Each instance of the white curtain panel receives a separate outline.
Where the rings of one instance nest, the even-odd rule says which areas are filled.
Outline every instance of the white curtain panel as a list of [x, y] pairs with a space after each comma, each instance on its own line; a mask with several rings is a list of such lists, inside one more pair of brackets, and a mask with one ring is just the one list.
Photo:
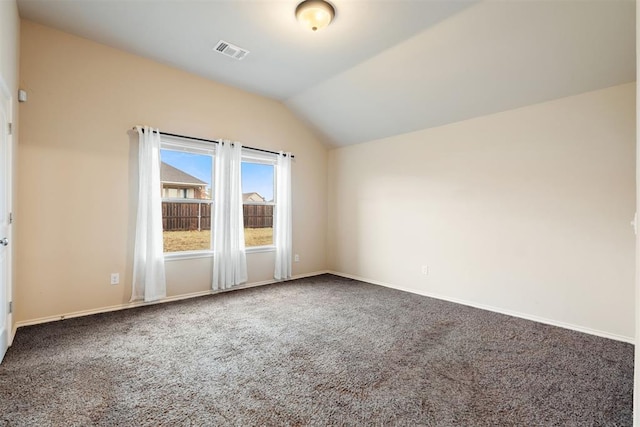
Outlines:
[[214, 179], [214, 221], [212, 235], [214, 255], [213, 260], [213, 277], [212, 286], [213, 290], [227, 289], [233, 286], [247, 281], [247, 268], [244, 235], [242, 190], [241, 181], [241, 162], [242, 148], [241, 144], [228, 141], [221, 141], [216, 149]]
[[138, 172], [138, 202], [134, 254], [133, 273], [133, 283], [131, 301], [140, 300], [147, 302], [158, 300], [166, 296], [166, 287], [163, 245], [161, 188], [160, 175], [160, 137], [159, 130], [147, 127], [136, 126], [139, 137]]
[[291, 153], [283, 153], [281, 152], [277, 159], [276, 184], [276, 192], [277, 200], [274, 224], [274, 240], [276, 248], [276, 257], [274, 279], [281, 280], [291, 278], [292, 274], [292, 208], [291, 185]]

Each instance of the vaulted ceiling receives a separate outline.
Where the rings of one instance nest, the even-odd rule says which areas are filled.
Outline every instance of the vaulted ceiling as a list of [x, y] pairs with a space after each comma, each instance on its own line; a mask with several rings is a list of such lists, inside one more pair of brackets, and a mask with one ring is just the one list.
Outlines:
[[[314, 33], [300, 26], [293, 15], [298, 0], [137, 1], [103, 0], [17, 0], [21, 17], [165, 63], [222, 83], [279, 100], [336, 146], [353, 144], [463, 120], [614, 85], [635, 81], [635, 2], [631, 0], [515, 0], [493, 1], [433, 0], [331, 0], [337, 11], [335, 21], [326, 29]], [[212, 51], [221, 39], [251, 52], [241, 62]]]

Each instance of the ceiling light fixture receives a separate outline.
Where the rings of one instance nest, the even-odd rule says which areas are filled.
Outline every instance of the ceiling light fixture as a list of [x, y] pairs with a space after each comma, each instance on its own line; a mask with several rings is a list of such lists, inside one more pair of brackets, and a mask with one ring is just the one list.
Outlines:
[[313, 31], [316, 31], [329, 25], [335, 16], [335, 10], [333, 6], [324, 0], [305, 0], [296, 7], [295, 15], [299, 22], [308, 27]]

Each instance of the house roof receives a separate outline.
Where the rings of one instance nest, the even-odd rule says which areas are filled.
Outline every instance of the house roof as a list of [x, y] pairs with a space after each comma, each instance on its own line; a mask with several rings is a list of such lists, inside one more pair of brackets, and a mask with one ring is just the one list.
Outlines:
[[[251, 192], [247, 193], [243, 193], [243, 202], [252, 201], [262, 201], [262, 202], [266, 201], [265, 198], [258, 193], [256, 192]], [[256, 199], [256, 197], [251, 198], [256, 195], [259, 200]]]
[[161, 182], [190, 185], [194, 185], [199, 186], [208, 185], [207, 183], [191, 175], [164, 162], [161, 162]]

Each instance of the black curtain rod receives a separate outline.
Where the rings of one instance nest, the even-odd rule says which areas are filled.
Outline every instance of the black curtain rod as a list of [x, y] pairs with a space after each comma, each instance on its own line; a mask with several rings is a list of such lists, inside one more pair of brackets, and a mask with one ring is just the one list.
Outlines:
[[[192, 140], [211, 143], [219, 144], [221, 141], [188, 136], [163, 132], [158, 132], [162, 135]], [[243, 148], [256, 151], [274, 154], [276, 155], [280, 155], [280, 153], [274, 151], [263, 149], [246, 146], [243, 146]], [[291, 158], [296, 158], [292, 153]], [[145, 128], [142, 128], [143, 133]]]

